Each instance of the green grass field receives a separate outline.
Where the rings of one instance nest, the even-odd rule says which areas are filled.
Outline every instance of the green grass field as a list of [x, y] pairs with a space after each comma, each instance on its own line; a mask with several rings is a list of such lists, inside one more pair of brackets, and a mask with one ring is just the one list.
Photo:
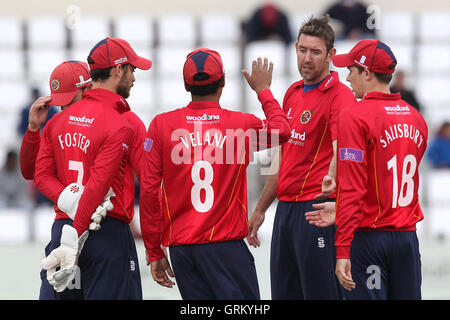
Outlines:
[[[42, 259], [45, 245], [44, 243], [32, 243], [20, 245], [0, 245], [0, 253], [2, 260], [0, 267], [0, 300], [33, 300], [38, 299], [40, 280], [39, 276], [40, 268], [40, 260]], [[421, 247], [423, 282], [422, 287], [423, 299], [450, 299], [450, 241], [439, 241], [424, 240], [420, 242]], [[142, 241], [136, 241], [139, 257], [139, 261], [142, 277], [143, 295], [144, 299], [165, 300], [177, 300], [181, 298], [176, 286], [170, 289], [162, 287], [155, 283], [151, 277], [149, 269], [145, 264], [145, 255]], [[270, 299], [269, 259], [270, 242], [268, 238], [262, 235], [262, 247], [256, 249], [251, 248], [255, 261], [260, 284], [261, 299]]]

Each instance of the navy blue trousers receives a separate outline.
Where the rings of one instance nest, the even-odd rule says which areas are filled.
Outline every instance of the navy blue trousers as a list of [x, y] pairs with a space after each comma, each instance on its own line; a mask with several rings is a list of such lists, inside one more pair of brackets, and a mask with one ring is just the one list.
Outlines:
[[280, 201], [277, 207], [272, 234], [270, 266], [272, 299], [277, 300], [343, 300], [342, 289], [335, 275], [336, 256], [334, 243], [335, 225], [325, 228], [321, 228], [310, 224], [305, 217], [306, 212], [315, 210], [311, 204], [323, 201], [286, 202]]
[[[142, 290], [138, 259], [134, 240], [129, 225], [115, 218], [107, 216], [101, 223], [101, 229], [97, 231], [90, 231], [78, 261], [79, 273], [71, 285], [61, 293], [56, 293], [56, 299], [84, 299], [88, 300], [115, 299], [123, 299], [142, 300]], [[52, 229], [52, 239], [46, 249], [46, 256], [59, 245], [62, 227], [66, 223], [72, 224], [71, 219], [55, 220]], [[41, 274], [43, 281], [41, 288], [40, 299], [51, 296], [50, 291], [51, 287], [46, 279], [46, 271], [42, 269]]]
[[184, 300], [260, 300], [260, 295], [254, 259], [244, 240], [229, 241], [204, 244], [182, 245], [170, 247], [170, 258], [177, 284], [181, 295]]
[[421, 300], [421, 261], [417, 236], [415, 231], [357, 231], [352, 242], [350, 255], [351, 263], [351, 271], [352, 277], [356, 284], [356, 288], [349, 292], [344, 289], [344, 295], [345, 299], [371, 300]]

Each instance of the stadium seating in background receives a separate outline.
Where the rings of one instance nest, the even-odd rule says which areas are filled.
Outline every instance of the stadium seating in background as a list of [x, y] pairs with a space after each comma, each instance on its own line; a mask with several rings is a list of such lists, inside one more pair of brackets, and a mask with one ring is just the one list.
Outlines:
[[56, 16], [51, 16], [43, 17], [32, 17], [27, 20], [27, 37], [28, 47], [30, 50], [43, 49], [54, 49], [61, 50], [66, 48], [67, 40], [67, 30], [63, 18]]
[[48, 83], [51, 73], [56, 66], [62, 62], [67, 59], [67, 53], [65, 49], [51, 49], [43, 48], [41, 49], [29, 50], [25, 53], [29, 64], [28, 73], [29, 76], [28, 81], [31, 83]]
[[396, 70], [402, 70], [409, 74], [415, 75], [417, 69], [417, 65], [415, 59], [415, 44], [407, 44], [394, 42], [389, 44], [389, 45], [397, 59], [397, 65]]
[[55, 217], [55, 213], [53, 207], [47, 206], [40, 206], [35, 209], [33, 213], [34, 217], [34, 233], [36, 241], [43, 242], [41, 243], [46, 243], [50, 241], [52, 224], [53, 224]]
[[[297, 42], [298, 33], [300, 28], [302, 24], [310, 18], [313, 14], [313, 13], [299, 12], [295, 12], [297, 13], [290, 13], [289, 16], [289, 23], [292, 35], [294, 39], [294, 41], [292, 45], [293, 47], [296, 40]], [[315, 17], [319, 16], [318, 15], [314, 13]]]
[[136, 51], [144, 50], [148, 49], [153, 48], [155, 40], [155, 25], [153, 19], [149, 18], [150, 17], [135, 15], [137, 16], [122, 16], [114, 18], [114, 36], [119, 38], [126, 39]]
[[450, 74], [450, 45], [440, 44], [420, 44], [418, 48], [418, 59], [417, 63], [418, 71], [420, 76], [435, 75], [439, 75]]
[[422, 43], [437, 44], [450, 44], [450, 12], [432, 12], [423, 12], [419, 15], [419, 19], [418, 23], [419, 27], [418, 33], [419, 41]]
[[450, 192], [448, 187], [450, 184], [450, 170], [446, 169], [439, 169], [437, 170], [430, 170], [427, 175], [425, 182], [426, 186], [427, 214], [426, 219], [430, 219], [429, 225], [431, 234], [436, 235], [450, 236]]
[[2, 30], [2, 35], [0, 38], [0, 48], [3, 52], [3, 50], [21, 50], [23, 46], [23, 42], [24, 38], [23, 33], [23, 22], [21, 18], [15, 17], [2, 17], [0, 20], [0, 30]]
[[199, 17], [200, 31], [199, 37], [201, 42], [206, 44], [223, 46], [225, 44], [234, 46], [238, 46], [241, 36], [241, 28], [239, 18], [233, 15], [223, 14], [212, 14]]
[[22, 50], [12, 49], [8, 50], [0, 50], [0, 61], [3, 61], [2, 67], [0, 69], [0, 82], [8, 82], [6, 83], [15, 82], [25, 82], [26, 78], [25, 63], [25, 58]]
[[244, 84], [245, 79], [241, 76], [243, 78], [235, 77], [229, 77], [226, 72], [225, 79], [225, 86], [220, 100], [220, 104], [225, 108], [231, 110], [244, 112], [245, 110], [244, 102], [242, 98], [243, 94], [243, 86], [248, 86], [245, 82]]
[[109, 17], [101, 16], [92, 16], [82, 15], [79, 21], [73, 27], [70, 31], [71, 41], [71, 48], [75, 48], [78, 50], [83, 51], [89, 53], [93, 46], [103, 39], [112, 36], [111, 22]]
[[[126, 100], [130, 106], [131, 110], [139, 116], [143, 121], [145, 117], [147, 120], [149, 114], [155, 114], [156, 102], [156, 96], [154, 90], [154, 81], [143, 78], [142, 74], [148, 71], [137, 71], [135, 74], [137, 80], [136, 81], [131, 89], [130, 97]], [[149, 122], [144, 122], [145, 125], [148, 126]]]
[[385, 12], [383, 11], [381, 15], [381, 23], [380, 27], [377, 31], [377, 35], [381, 41], [385, 42], [390, 45], [394, 43], [411, 44], [415, 41], [415, 35], [417, 31], [416, 26], [415, 16], [411, 13], [407, 12]]
[[252, 67], [252, 61], [259, 57], [263, 58], [266, 57], [274, 63], [274, 67], [273, 74], [275, 76], [287, 75], [288, 61], [288, 57], [289, 57], [287, 48], [283, 42], [275, 40], [266, 40], [264, 41], [254, 41], [247, 44], [245, 48], [244, 55], [243, 67], [250, 71]]
[[168, 78], [170, 77], [163, 78], [158, 80], [155, 87], [155, 91], [158, 92], [157, 103], [155, 111], [158, 113], [170, 111], [179, 108], [186, 106], [190, 100], [190, 94], [185, 90], [184, 83], [182, 75], [182, 69], [180, 69], [180, 75], [177, 77]]
[[197, 42], [197, 26], [195, 17], [190, 15], [175, 14], [173, 15], [162, 15], [158, 17], [157, 42], [159, 47], [173, 47], [190, 48], [195, 46]]

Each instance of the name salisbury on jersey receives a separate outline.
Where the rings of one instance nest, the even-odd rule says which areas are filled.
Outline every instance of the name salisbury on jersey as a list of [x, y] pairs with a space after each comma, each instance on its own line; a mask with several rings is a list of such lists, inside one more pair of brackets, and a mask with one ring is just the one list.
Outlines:
[[419, 148], [424, 140], [423, 136], [417, 128], [410, 124], [404, 123], [398, 123], [392, 125], [388, 128], [384, 130], [384, 136], [380, 136], [380, 142], [385, 149], [389, 144], [395, 140], [400, 138], [404, 138], [411, 139]]

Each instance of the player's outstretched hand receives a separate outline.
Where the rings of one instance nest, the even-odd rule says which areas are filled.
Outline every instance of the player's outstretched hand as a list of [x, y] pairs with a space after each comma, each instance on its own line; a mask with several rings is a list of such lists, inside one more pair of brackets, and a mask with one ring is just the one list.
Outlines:
[[165, 257], [164, 257], [159, 260], [151, 262], [151, 271], [153, 279], [160, 285], [166, 287], [171, 288], [176, 284], [169, 277], [169, 276], [173, 278], [174, 274], [172, 270], [169, 262], [167, 258]]
[[251, 88], [257, 93], [263, 90], [271, 88], [270, 87], [272, 79], [273, 65], [272, 61], [269, 63], [268, 59], [264, 57], [264, 62], [261, 57], [258, 57], [257, 60], [253, 60], [252, 65], [252, 71], [251, 76], [247, 70], [242, 70], [243, 74]]
[[322, 192], [314, 197], [317, 200], [323, 200], [328, 198], [334, 191], [336, 187], [336, 183], [334, 178], [328, 175], [325, 175], [322, 182]]
[[44, 97], [39, 97], [32, 105], [30, 108], [29, 113], [29, 123], [28, 128], [32, 131], [37, 131], [46, 120], [47, 118], [50, 105], [49, 104], [51, 100], [51, 96], [42, 96]]
[[335, 202], [325, 202], [311, 205], [318, 210], [307, 212], [305, 214], [306, 219], [309, 223], [319, 227], [327, 227], [333, 225], [335, 222]]
[[338, 279], [341, 286], [345, 289], [349, 291], [350, 291], [356, 287], [356, 283], [352, 280], [351, 271], [351, 264], [350, 259], [338, 259], [337, 258], [336, 263], [335, 273]]
[[251, 216], [249, 220], [249, 231], [247, 236], [247, 240], [248, 244], [256, 248], [260, 246], [260, 241], [258, 237], [257, 233], [260, 227], [263, 223], [265, 218], [265, 213], [261, 211], [257, 210], [255, 210]]

